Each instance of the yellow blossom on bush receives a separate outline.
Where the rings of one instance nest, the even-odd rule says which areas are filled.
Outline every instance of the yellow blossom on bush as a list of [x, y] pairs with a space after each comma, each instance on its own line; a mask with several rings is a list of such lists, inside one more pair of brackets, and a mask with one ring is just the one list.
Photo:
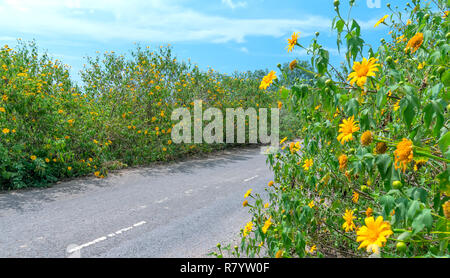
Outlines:
[[244, 198], [245, 198], [249, 197], [252, 191], [252, 189], [250, 189], [245, 193]]
[[353, 192], [352, 201], [355, 203], [357, 203], [359, 199], [359, 193], [355, 191]]
[[340, 170], [344, 170], [347, 167], [348, 159], [347, 155], [343, 154], [341, 155], [340, 155], [338, 159], [339, 161], [339, 168]]
[[405, 49], [405, 52], [411, 51], [411, 55], [412, 54], [417, 51], [422, 44], [424, 39], [423, 33], [418, 33], [415, 35], [409, 40]]
[[353, 133], [358, 131], [360, 129], [357, 120], [355, 123], [354, 118], [354, 116], [352, 116], [347, 119], [344, 119], [342, 124], [339, 125], [339, 130], [338, 130], [340, 133], [337, 138], [343, 145], [345, 142], [353, 140]]
[[367, 146], [372, 143], [373, 139], [373, 135], [372, 135], [371, 131], [367, 131], [363, 133], [361, 137], [361, 143], [363, 146]]
[[371, 217], [373, 214], [373, 209], [370, 207], [368, 207], [365, 213], [366, 215], [366, 217]]
[[374, 73], [379, 71], [378, 67], [381, 65], [376, 63], [379, 61], [373, 57], [368, 60], [364, 57], [362, 62], [355, 62], [353, 66], [353, 72], [349, 74], [348, 79], [349, 80], [351, 85], [357, 84], [358, 86], [362, 88], [365, 84], [367, 80], [367, 77], [374, 77], [377, 75]]
[[291, 61], [289, 65], [289, 69], [292, 71], [295, 69], [298, 64], [297, 60], [292, 60], [294, 61]]
[[243, 232], [243, 236], [245, 237], [251, 232], [253, 228], [253, 224], [252, 222], [248, 222], [244, 228]]
[[450, 201], [446, 201], [443, 205], [444, 216], [449, 220], [450, 220]]
[[299, 33], [296, 33], [294, 32], [291, 37], [292, 38], [288, 39], [288, 52], [291, 52], [296, 45], [297, 45], [298, 41]]
[[261, 89], [266, 90], [273, 82], [273, 80], [277, 79], [275, 71], [272, 70], [263, 78], [259, 87]]
[[383, 16], [379, 21], [378, 20], [374, 26], [375, 27], [379, 26], [380, 24], [385, 22], [385, 21], [389, 16], [390, 15], [387, 15]]
[[36, 160], [37, 158], [35, 155], [31, 155], [30, 158], [32, 161]]
[[306, 159], [304, 162], [303, 166], [302, 166], [305, 171], [308, 171], [313, 165], [313, 160], [311, 159]]
[[405, 173], [408, 163], [412, 162], [413, 156], [413, 142], [405, 138], [403, 138], [402, 141], [397, 144], [397, 148], [394, 152], [395, 160], [395, 169], [401, 168]]
[[266, 234], [267, 232], [267, 231], [272, 224], [271, 220], [272, 218], [270, 215], [269, 219], [266, 220], [263, 227], [262, 228], [263, 233]]
[[346, 211], [343, 217], [343, 218], [345, 221], [345, 222], [342, 226], [342, 228], [346, 231], [344, 232], [353, 231], [355, 228], [356, 230], [356, 227], [353, 221], [353, 220], [357, 218], [353, 215], [353, 211], [346, 209]]
[[386, 242], [388, 237], [393, 233], [390, 226], [389, 222], [383, 220], [383, 216], [378, 216], [376, 220], [372, 216], [365, 219], [365, 225], [358, 229], [357, 233], [357, 237], [356, 241], [361, 243], [358, 249], [362, 248], [366, 248], [367, 252], [379, 253], [379, 247], [383, 247]]

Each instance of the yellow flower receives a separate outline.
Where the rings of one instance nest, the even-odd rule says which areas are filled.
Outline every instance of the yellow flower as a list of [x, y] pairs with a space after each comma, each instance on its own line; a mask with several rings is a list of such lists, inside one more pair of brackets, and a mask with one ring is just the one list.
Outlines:
[[346, 143], [345, 142], [353, 140], [353, 133], [359, 130], [358, 122], [356, 121], [355, 123], [354, 118], [354, 116], [352, 116], [347, 119], [344, 119], [342, 124], [339, 125], [339, 131], [340, 133], [337, 138], [341, 143], [342, 144]]
[[280, 144], [283, 144], [287, 139], [287, 137], [283, 138], [280, 142]]
[[420, 62], [417, 68], [419, 70], [423, 69], [426, 63], [427, 62], [422, 62], [421, 64]]
[[74, 123], [74, 119], [69, 119], [68, 122], [69, 124], [73, 124]]
[[280, 251], [279, 249], [275, 255], [275, 258], [282, 258], [284, 251], [280, 249]]
[[353, 192], [352, 201], [355, 203], [357, 203], [359, 199], [359, 193], [355, 191]]
[[298, 64], [297, 60], [293, 60], [291, 63], [290, 61], [289, 68], [291, 71], [295, 69]]
[[393, 110], [396, 111], [400, 108], [400, 104], [399, 106], [400, 102], [400, 100], [398, 100], [394, 105]]
[[291, 52], [295, 46], [296, 45], [297, 45], [299, 34], [294, 32], [291, 37], [292, 38], [288, 39], [288, 52]]
[[266, 234], [267, 232], [267, 231], [272, 224], [271, 220], [272, 218], [270, 215], [269, 219], [266, 220], [264, 225], [262, 229], [263, 233]]
[[276, 75], [275, 71], [272, 70], [272, 71], [267, 74], [262, 80], [260, 85], [259, 88], [265, 90], [273, 83], [273, 80], [277, 78]]
[[275, 181], [271, 181], [268, 183], [268, 187], [269, 187], [273, 186], [274, 182]]
[[367, 77], [375, 77], [375, 72], [379, 71], [378, 67], [381, 65], [376, 63], [379, 61], [373, 57], [368, 60], [364, 57], [362, 62], [355, 62], [352, 68], [353, 72], [349, 74], [348, 79], [349, 80], [351, 85], [357, 84], [358, 86], [362, 88], [365, 84], [367, 80]]
[[45, 158], [45, 162], [48, 163], [50, 162], [50, 159], [49, 158]]
[[363, 133], [361, 137], [361, 143], [363, 146], [367, 146], [372, 143], [373, 139], [373, 135], [372, 135], [371, 131], [367, 131]]
[[347, 155], [343, 154], [341, 155], [340, 155], [338, 159], [339, 159], [339, 169], [342, 170], [346, 168], [347, 167], [348, 159]]
[[367, 217], [371, 217], [373, 214], [373, 209], [369, 207], [368, 207], [365, 213]]
[[410, 19], [408, 19], [406, 25], [410, 25], [412, 22]]
[[31, 154], [30, 159], [34, 161], [35, 160], [38, 158], [34, 155], [32, 155]]
[[97, 171], [95, 173], [94, 171], [94, 175], [97, 177], [100, 177], [100, 173], [101, 172]]
[[6, 112], [6, 111], [4, 107], [0, 107], [0, 112]]
[[314, 201], [313, 200], [307, 205], [311, 208], [312, 208], [316, 205], [314, 205]]
[[252, 189], [250, 189], [245, 193], [244, 198], [247, 198], [249, 195], [250, 197], [250, 195], [252, 191]]
[[352, 231], [355, 229], [356, 229], [356, 227], [353, 221], [353, 219], [357, 219], [355, 218], [357, 217], [353, 216], [353, 211], [346, 209], [346, 211], [343, 217], [343, 218], [345, 221], [345, 222], [342, 226], [345, 231], [345, 232]]
[[450, 201], [446, 201], [443, 205], [444, 216], [448, 219], [450, 220]]
[[390, 15], [387, 15], [383, 16], [379, 21], [378, 20], [374, 26], [374, 28], [375, 28], [380, 25], [380, 24], [385, 22], [385, 21], [389, 16]]
[[416, 171], [418, 170], [427, 163], [428, 159], [424, 159], [422, 158], [420, 159], [414, 159], [415, 162], [414, 169]]
[[395, 160], [395, 169], [401, 168], [405, 173], [407, 166], [407, 164], [411, 162], [413, 158], [413, 142], [403, 137], [402, 141], [397, 144], [397, 148], [394, 152]]
[[388, 237], [393, 233], [390, 226], [389, 222], [383, 220], [383, 216], [378, 216], [376, 220], [372, 217], [365, 218], [365, 224], [367, 225], [361, 227], [357, 232], [357, 237], [356, 241], [361, 243], [358, 249], [362, 248], [366, 248], [367, 252], [379, 253], [379, 247], [383, 247], [386, 242]]
[[266, 209], [269, 207], [269, 203], [266, 203], [264, 206], [265, 210]]
[[69, 166], [67, 169], [70, 171], [72, 170], [72, 167]]
[[418, 49], [422, 44], [424, 39], [423, 33], [418, 33], [415, 35], [409, 40], [405, 49], [405, 52], [411, 51], [411, 54], [417, 51]]
[[317, 248], [316, 245], [314, 245], [308, 250], [307, 248], [306, 252], [312, 254], [316, 251]]
[[251, 232], [253, 227], [253, 223], [252, 222], [248, 222], [244, 228], [243, 232], [243, 236], [245, 237]]
[[246, 200], [244, 200], [243, 205], [242, 203], [243, 207], [249, 206], [248, 205], [248, 201]]
[[311, 159], [306, 159], [302, 167], [303, 167], [305, 171], [308, 171], [313, 165], [313, 160]]
[[7, 128], [5, 128], [1, 131], [5, 134], [7, 134], [11, 131]]

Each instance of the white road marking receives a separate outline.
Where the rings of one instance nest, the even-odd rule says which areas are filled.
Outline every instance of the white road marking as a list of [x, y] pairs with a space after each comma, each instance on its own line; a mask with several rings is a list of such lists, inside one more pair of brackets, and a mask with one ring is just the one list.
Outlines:
[[107, 236], [103, 236], [98, 238], [94, 240], [75, 247], [67, 251], [68, 253], [72, 253], [80, 250], [89, 246], [96, 244], [105, 240], [109, 237], [110, 238], [115, 237], [113, 236], [119, 235], [134, 228], [134, 227], [138, 227], [144, 224], [146, 224], [146, 221], [142, 221], [137, 223], [132, 225], [132, 226], [121, 229], [113, 233], [108, 234]]
[[190, 189], [184, 192], [184, 193], [188, 195], [192, 194], [193, 190], [194, 189]]
[[258, 177], [258, 175], [255, 175], [255, 176], [245, 179], [244, 178], [244, 182], [247, 182], [254, 179]]
[[168, 200], [170, 198], [167, 197], [161, 200], [155, 202], [159, 204], [160, 204]]

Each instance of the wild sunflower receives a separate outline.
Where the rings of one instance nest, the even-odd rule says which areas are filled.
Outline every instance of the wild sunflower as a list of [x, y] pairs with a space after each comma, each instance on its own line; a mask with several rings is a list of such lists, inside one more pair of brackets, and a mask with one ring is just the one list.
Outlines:
[[418, 33], [415, 35], [409, 40], [405, 49], [405, 52], [411, 51], [411, 54], [415, 53], [422, 44], [424, 39], [423, 33]]
[[249, 195], [250, 197], [250, 195], [252, 191], [252, 189], [250, 189], [245, 193], [244, 198], [247, 198]]
[[272, 218], [273, 217], [268, 217], [270, 218], [266, 220], [262, 229], [263, 233], [266, 234], [267, 232], [267, 231], [272, 224], [271, 220]]
[[378, 20], [374, 26], [374, 28], [375, 28], [381, 24], [385, 22], [385, 21], [389, 16], [390, 15], [387, 15], [383, 16], [379, 21]]
[[252, 222], [248, 222], [244, 228], [243, 232], [243, 236], [245, 237], [251, 232], [253, 227], [253, 223]]
[[284, 251], [280, 249], [280, 250], [277, 251], [275, 255], [275, 258], [282, 258]]
[[356, 227], [353, 221], [353, 219], [357, 219], [355, 218], [357, 217], [353, 216], [353, 211], [346, 209], [346, 211], [343, 217], [343, 218], [345, 221], [345, 222], [342, 226], [345, 231], [345, 232], [352, 231], [355, 229], [356, 229]]
[[349, 74], [348, 79], [349, 81], [350, 79], [350, 84], [352, 85], [356, 83], [358, 86], [362, 88], [365, 84], [367, 80], [367, 77], [373, 77], [375, 76], [375, 72], [379, 71], [378, 67], [381, 65], [376, 63], [379, 61], [373, 57], [368, 60], [364, 57], [362, 62], [355, 62], [352, 68], [353, 72]]
[[446, 218], [450, 220], [450, 201], [446, 201], [443, 206], [444, 215]]
[[348, 159], [347, 155], [343, 154], [341, 155], [340, 155], [338, 159], [339, 161], [339, 169], [342, 170], [346, 168], [347, 167]]
[[306, 159], [302, 167], [303, 167], [305, 171], [308, 171], [313, 165], [313, 160], [311, 159]]
[[359, 193], [355, 191], [353, 192], [352, 201], [355, 203], [357, 203], [359, 199]]
[[353, 133], [359, 130], [358, 122], [356, 121], [355, 123], [354, 118], [354, 116], [352, 116], [347, 119], [344, 119], [342, 124], [339, 125], [339, 131], [340, 133], [337, 138], [341, 143], [342, 144], [346, 143], [345, 142], [353, 140]]
[[361, 137], [361, 143], [363, 146], [367, 146], [371, 144], [373, 140], [373, 136], [371, 132], [372, 131], [367, 131], [363, 133]]
[[373, 209], [370, 207], [368, 207], [365, 213], [367, 217], [371, 217], [373, 214]]
[[293, 60], [291, 63], [290, 61], [289, 68], [291, 71], [294, 70], [298, 63], [297, 60]]
[[395, 160], [395, 169], [401, 168], [405, 173], [407, 166], [407, 164], [411, 162], [413, 158], [413, 142], [403, 137], [402, 141], [397, 144], [397, 148], [394, 152]]
[[266, 90], [273, 82], [273, 80], [277, 78], [276, 75], [275, 71], [271, 71], [263, 78], [259, 87], [261, 89]]
[[291, 52], [295, 46], [296, 45], [297, 45], [299, 34], [294, 32], [291, 37], [292, 38], [288, 39], [288, 44], [287, 49], [288, 47], [288, 52]]
[[375, 150], [376, 154], [383, 154], [387, 151], [387, 147], [386, 143], [382, 142], [378, 142], [376, 145]]
[[383, 216], [378, 216], [376, 220], [372, 216], [365, 219], [365, 225], [358, 229], [356, 233], [357, 237], [356, 241], [361, 243], [358, 249], [362, 248], [366, 248], [367, 252], [379, 253], [379, 247], [383, 247], [386, 242], [388, 237], [393, 233], [390, 226], [389, 222], [383, 220]]

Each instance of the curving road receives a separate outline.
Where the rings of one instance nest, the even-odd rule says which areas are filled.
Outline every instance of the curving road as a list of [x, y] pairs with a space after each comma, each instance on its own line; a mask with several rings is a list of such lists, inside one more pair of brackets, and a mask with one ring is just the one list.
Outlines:
[[0, 257], [206, 257], [209, 252], [214, 250], [217, 243], [229, 243], [237, 241], [239, 231], [251, 217], [242, 206], [243, 196], [250, 187], [255, 192], [263, 194], [264, 188], [273, 177], [266, 164], [266, 157], [260, 153], [259, 147], [229, 150], [203, 158], [144, 168], [123, 170], [109, 176], [105, 179], [87, 178], [73, 180], [59, 183], [51, 188], [0, 193]]

